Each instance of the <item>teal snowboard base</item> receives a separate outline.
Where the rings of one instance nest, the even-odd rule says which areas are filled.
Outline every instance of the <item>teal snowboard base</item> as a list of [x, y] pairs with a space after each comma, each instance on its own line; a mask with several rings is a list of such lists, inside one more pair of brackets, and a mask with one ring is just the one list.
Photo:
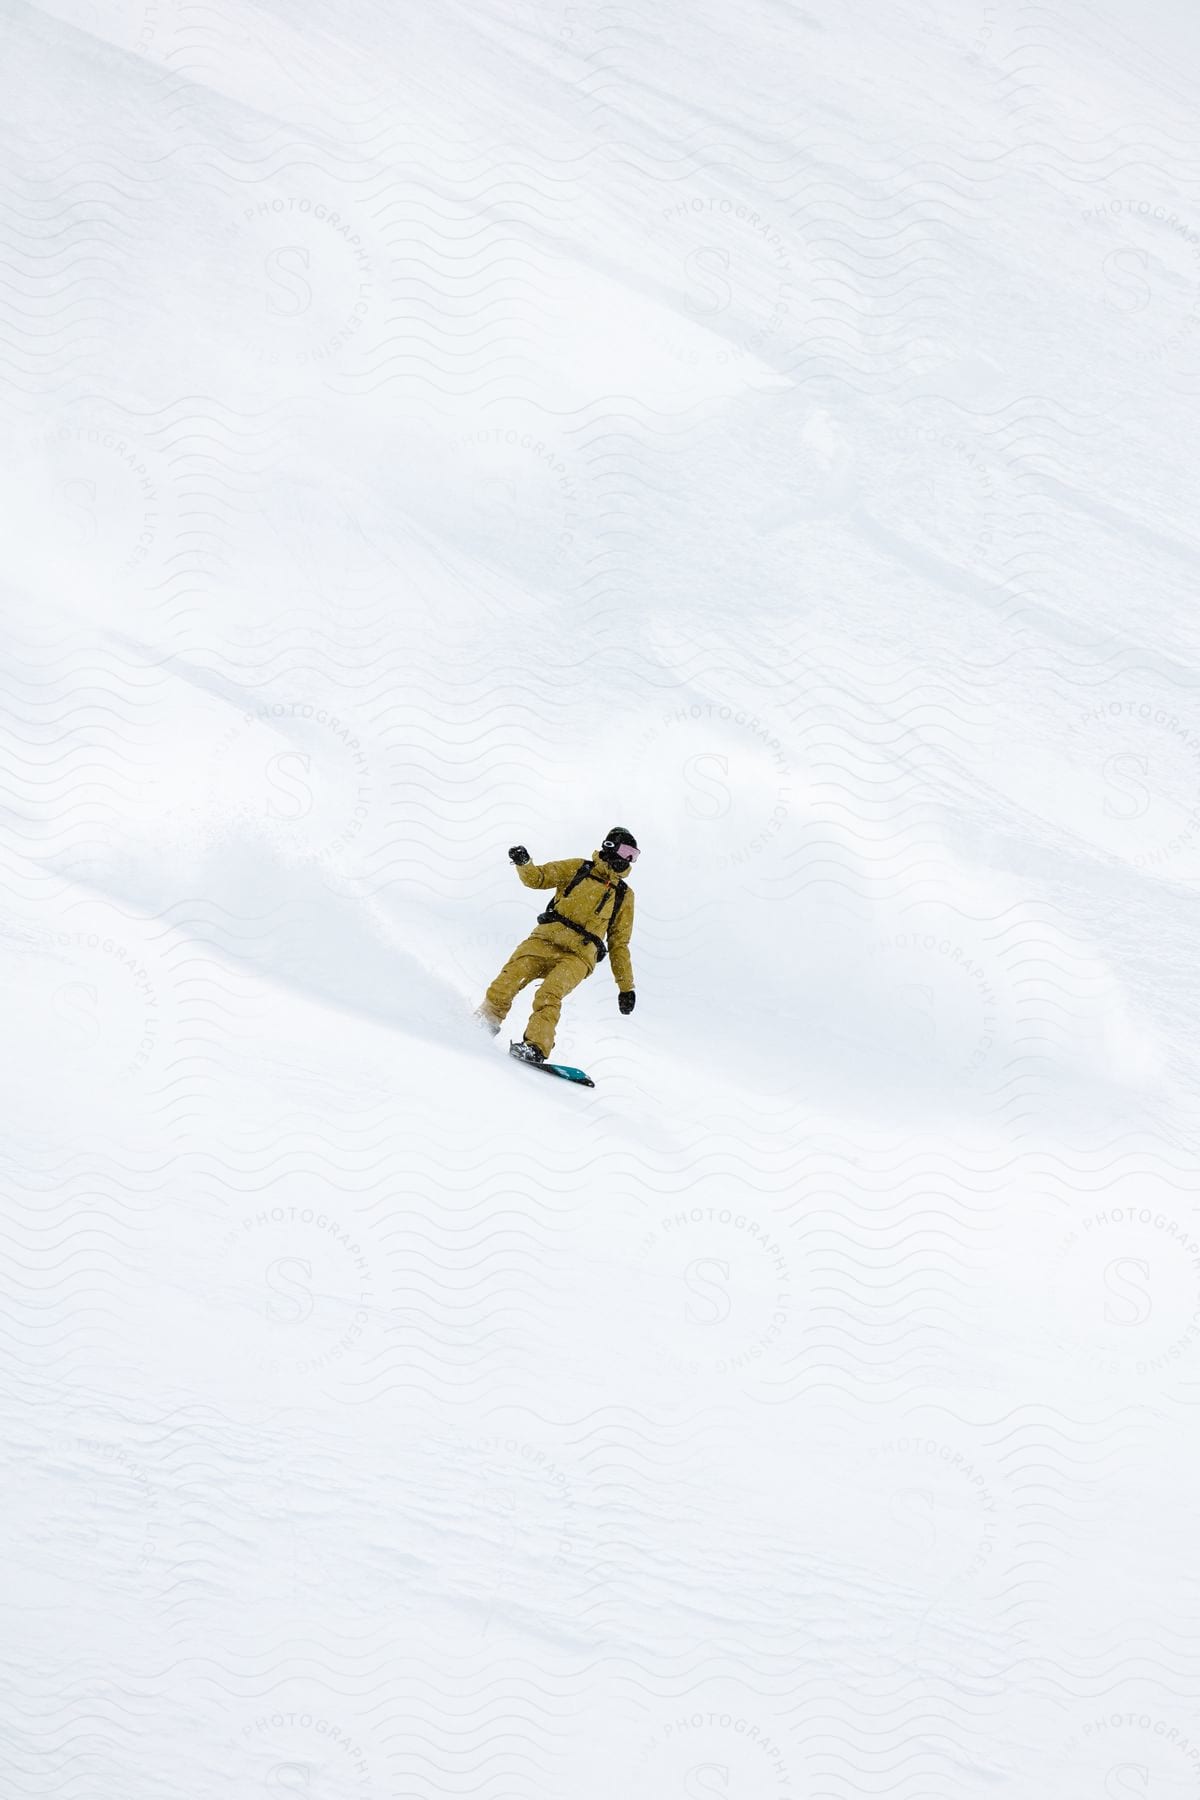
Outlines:
[[[580, 1085], [594, 1087], [595, 1083], [585, 1071], [574, 1067], [547, 1062], [538, 1063], [528, 1062], [522, 1057], [514, 1056], [514, 1060], [531, 1069], [535, 1069]], [[513, 1054], [513, 1049], [510, 1045], [510, 1054]]]

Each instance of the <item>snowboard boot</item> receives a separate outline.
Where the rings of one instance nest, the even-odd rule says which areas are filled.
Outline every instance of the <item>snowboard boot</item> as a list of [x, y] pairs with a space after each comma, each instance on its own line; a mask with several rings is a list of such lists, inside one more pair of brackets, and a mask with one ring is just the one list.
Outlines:
[[525, 1040], [510, 1043], [510, 1054], [516, 1058], [530, 1063], [541, 1064], [545, 1062], [545, 1055], [540, 1049]]

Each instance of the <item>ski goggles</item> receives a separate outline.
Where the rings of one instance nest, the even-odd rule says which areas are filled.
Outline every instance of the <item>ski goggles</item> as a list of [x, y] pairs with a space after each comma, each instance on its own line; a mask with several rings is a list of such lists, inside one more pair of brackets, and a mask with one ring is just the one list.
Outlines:
[[637, 847], [626, 843], [619, 843], [613, 847], [616, 855], [633, 863], [638, 859], [640, 852]]

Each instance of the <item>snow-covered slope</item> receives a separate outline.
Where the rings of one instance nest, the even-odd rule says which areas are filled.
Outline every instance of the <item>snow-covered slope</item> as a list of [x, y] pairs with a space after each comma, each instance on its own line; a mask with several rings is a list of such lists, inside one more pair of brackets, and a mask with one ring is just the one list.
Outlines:
[[[6, 457], [0, 947], [5, 992], [3, 1321], [7, 1642], [0, 1739], [4, 1800], [426, 1800], [759, 1800], [1184, 1797], [1200, 1782], [1194, 1529], [1200, 1384], [1196, 924], [1200, 815], [1194, 475], [1200, 390], [1200, 164], [1190, 83], [1200, 24], [1181, 4], [1010, 7], [932, 0], [832, 8], [503, 0], [415, 9], [309, 0], [14, 0], [1, 24], [6, 182], [0, 209], [0, 432]], [[504, 855], [582, 856], [617, 818], [638, 833], [637, 1013], [620, 1018], [606, 967], [569, 1001], [557, 1050], [596, 1076], [589, 1093], [513, 1067], [468, 1015], [536, 909]]]

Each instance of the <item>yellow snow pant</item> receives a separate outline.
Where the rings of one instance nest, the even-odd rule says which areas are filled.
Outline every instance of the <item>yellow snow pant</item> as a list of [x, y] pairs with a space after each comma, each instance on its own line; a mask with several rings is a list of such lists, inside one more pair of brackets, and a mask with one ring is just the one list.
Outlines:
[[588, 956], [580, 955], [534, 935], [519, 944], [486, 992], [485, 1007], [497, 1023], [503, 1021], [519, 991], [535, 980], [540, 981], [524, 1038], [548, 1056], [552, 1050], [563, 998], [593, 971]]

